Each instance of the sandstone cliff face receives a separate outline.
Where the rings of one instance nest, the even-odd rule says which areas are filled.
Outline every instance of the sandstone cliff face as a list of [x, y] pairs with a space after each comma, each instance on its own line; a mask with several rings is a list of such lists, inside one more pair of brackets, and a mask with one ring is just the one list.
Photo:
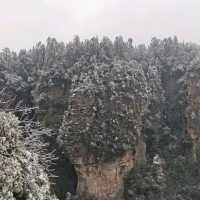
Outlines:
[[[165, 102], [164, 91], [162, 86], [161, 73], [159, 67], [159, 65], [151, 65], [153, 66], [148, 66], [148, 70], [146, 73], [147, 80], [149, 89], [150, 90], [149, 95], [149, 99], [148, 108], [143, 119], [143, 124], [142, 131], [145, 138], [141, 138], [141, 145], [146, 146], [146, 150], [145, 155], [149, 158], [153, 159], [156, 153], [160, 154], [159, 143], [159, 137], [162, 133], [161, 129], [162, 129], [163, 124], [162, 120], [163, 116], [163, 106]], [[141, 150], [138, 152], [140, 153], [137, 159], [135, 160], [139, 160], [141, 157]]]
[[200, 88], [199, 71], [197, 70], [193, 71], [188, 74], [188, 76], [186, 84], [187, 104], [186, 111], [186, 128], [187, 134], [191, 137], [192, 141], [192, 152], [193, 160], [195, 161], [199, 161], [200, 157]]
[[123, 155], [118, 157], [115, 161], [109, 162], [103, 162], [91, 164], [81, 163], [75, 167], [77, 172], [78, 178], [78, 185], [77, 192], [78, 194], [87, 195], [85, 196], [95, 199], [108, 200], [119, 200], [123, 199], [124, 184], [123, 180], [124, 178], [127, 174], [135, 165], [135, 161], [134, 157], [133, 152], [129, 151], [131, 152], [127, 152]]
[[125, 176], [136, 164], [135, 157], [141, 162], [145, 162], [145, 145], [142, 139], [142, 134], [141, 130], [142, 124], [142, 118], [148, 103], [148, 92], [145, 77], [141, 68], [135, 63], [123, 63], [119, 62], [111, 65], [94, 66], [85, 74], [81, 74], [79, 84], [73, 85], [69, 99], [69, 106], [66, 112], [60, 132], [66, 153], [74, 165], [78, 176], [78, 188], [77, 192], [91, 198], [100, 200], [121, 199], [123, 188], [123, 180]]
[[39, 107], [37, 111], [37, 116], [41, 123], [42, 122], [44, 126], [57, 130], [60, 127], [65, 109], [67, 108], [68, 95], [70, 87], [70, 81], [64, 79], [62, 76], [54, 74], [54, 72], [49, 72], [49, 73], [42, 71], [41, 71], [38, 76], [38, 80], [35, 85], [34, 90], [32, 90], [32, 94], [34, 103], [34, 105]]

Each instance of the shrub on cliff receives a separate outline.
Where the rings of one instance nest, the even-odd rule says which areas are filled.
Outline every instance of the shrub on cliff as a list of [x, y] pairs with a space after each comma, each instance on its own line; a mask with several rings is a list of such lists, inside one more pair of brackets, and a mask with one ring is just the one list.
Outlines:
[[157, 156], [156, 162], [152, 164], [151, 163], [147, 163], [147, 164], [134, 169], [129, 173], [125, 180], [125, 185], [124, 196], [126, 200], [165, 200], [164, 195], [166, 187], [166, 178], [160, 161], [161, 161], [159, 157]]
[[9, 113], [0, 112], [0, 200], [16, 200], [20, 199], [35, 200], [50, 200], [57, 199], [50, 193], [50, 185], [48, 177], [44, 170], [37, 160], [39, 155], [30, 152], [26, 150], [20, 139], [22, 136], [22, 132], [19, 126], [19, 122], [17, 118], [13, 115]]

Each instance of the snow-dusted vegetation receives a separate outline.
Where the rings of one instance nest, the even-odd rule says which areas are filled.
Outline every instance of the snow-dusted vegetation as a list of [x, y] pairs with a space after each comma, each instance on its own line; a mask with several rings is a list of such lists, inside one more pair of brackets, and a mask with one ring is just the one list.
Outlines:
[[[48, 38], [46, 44], [38, 43], [30, 50], [21, 50], [17, 53], [13, 52], [7, 48], [0, 51], [0, 200], [45, 200], [57, 198], [62, 200], [74, 198], [79, 199], [89, 198], [101, 200], [108, 194], [107, 200], [114, 199], [118, 197], [131, 200], [200, 200], [199, 183], [200, 172], [199, 167], [200, 154], [199, 133], [199, 107], [200, 47], [194, 44], [178, 42], [177, 37], [160, 40], [154, 37], [148, 46], [134, 44], [132, 39], [125, 40], [120, 36], [113, 41], [106, 37], [100, 40], [96, 37], [82, 42], [77, 35], [72, 42], [65, 44], [53, 38]], [[102, 191], [107, 191], [106, 195], [100, 195]], [[95, 192], [90, 190], [90, 186], [95, 188]], [[114, 191], [114, 195], [108, 192]]]

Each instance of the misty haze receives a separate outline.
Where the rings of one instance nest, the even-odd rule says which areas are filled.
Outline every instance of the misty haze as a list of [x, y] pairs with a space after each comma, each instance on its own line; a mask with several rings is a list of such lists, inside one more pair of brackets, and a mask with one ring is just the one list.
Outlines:
[[151, 0], [28, 0], [6, 1], [0, 0], [0, 139], [0, 200], [200, 200], [200, 44], [200, 28], [197, 24], [200, 17], [200, 0]]

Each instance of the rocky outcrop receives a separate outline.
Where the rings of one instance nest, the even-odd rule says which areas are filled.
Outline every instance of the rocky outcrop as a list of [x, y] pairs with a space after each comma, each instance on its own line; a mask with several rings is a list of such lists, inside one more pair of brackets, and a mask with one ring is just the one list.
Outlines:
[[[148, 105], [147, 110], [144, 117], [143, 118], [143, 126], [142, 131], [145, 138], [141, 140], [141, 143], [146, 146], [146, 151], [145, 155], [152, 160], [156, 153], [162, 153], [160, 152], [159, 143], [159, 137], [162, 133], [161, 128], [162, 130], [163, 122], [163, 106], [165, 102], [164, 89], [163, 91], [161, 75], [159, 65], [151, 65], [150, 67], [149, 65], [145, 75], [147, 80], [149, 91], [149, 101]], [[141, 158], [141, 154], [140, 153], [137, 160]]]
[[42, 69], [38, 75], [38, 80], [35, 85], [34, 90], [32, 90], [32, 94], [35, 107], [36, 106], [38, 106], [37, 115], [38, 118], [43, 125], [50, 128], [58, 130], [61, 124], [64, 112], [67, 107], [67, 102], [69, 93], [70, 85], [70, 81], [69, 81], [59, 74], [56, 74], [54, 71], [46, 72]]
[[77, 193], [91, 197], [95, 199], [108, 200], [113, 200], [111, 199], [119, 200], [123, 199], [124, 182], [123, 181], [124, 178], [127, 174], [135, 165], [135, 161], [134, 157], [133, 152], [129, 151], [131, 152], [126, 152], [124, 155], [120, 156], [115, 160], [110, 162], [102, 162], [91, 164], [80, 163], [79, 165], [76, 165], [76, 169], [78, 177], [78, 184]]
[[[35, 106], [39, 108], [31, 113], [31, 118], [36, 112], [36, 117], [45, 126], [54, 130], [55, 134], [47, 133], [45, 139], [50, 145], [49, 151], [56, 150], [56, 154], [59, 158], [56, 164], [51, 167], [55, 170], [56, 179], [51, 179], [56, 183], [54, 188], [60, 199], [65, 200], [66, 192], [79, 193], [80, 199], [85, 198], [101, 200], [124, 199], [129, 200], [138, 199], [175, 200], [180, 199], [195, 200], [200, 198], [198, 177], [200, 177], [199, 164], [200, 148], [199, 121], [200, 97], [199, 66], [200, 50], [197, 45], [179, 43], [176, 37], [162, 40], [153, 38], [149, 46], [140, 45], [133, 47], [131, 38], [125, 43], [121, 37], [117, 37], [113, 44], [107, 37], [100, 42], [95, 38], [81, 42], [77, 36], [74, 41], [67, 44], [59, 43], [54, 39], [49, 38], [46, 45], [39, 43], [30, 51], [20, 51], [18, 56], [6, 49], [0, 54], [0, 109], [13, 108], [23, 106]], [[38, 187], [37, 182], [41, 182], [40, 178], [36, 180], [33, 176], [37, 176], [41, 168], [37, 168], [37, 156], [31, 152], [34, 162], [28, 157], [29, 153], [21, 155], [23, 160], [30, 170], [24, 175], [34, 179], [34, 185], [26, 184], [34, 189]], [[19, 187], [14, 188], [14, 192], [10, 192], [13, 188], [6, 190], [10, 195], [21, 197], [21, 180], [25, 181], [19, 174], [23, 172], [18, 166], [18, 157], [14, 157], [0, 161], [17, 169], [16, 173], [20, 176]], [[41, 188], [45, 187], [49, 190], [48, 181]], [[2, 172], [6, 169], [3, 164]], [[16, 175], [11, 173], [11, 177]]]
[[199, 133], [200, 127], [200, 111], [199, 113], [200, 107], [200, 85], [199, 76], [200, 72], [199, 69], [192, 69], [188, 74], [186, 84], [186, 95], [187, 99], [186, 116], [186, 130], [187, 134], [191, 137], [192, 143], [192, 156], [194, 161], [199, 161], [200, 159], [200, 131]]
[[74, 165], [78, 176], [78, 193], [100, 200], [105, 199], [120, 199], [123, 189], [123, 177], [135, 166], [136, 162], [135, 157], [137, 157], [139, 162], [145, 161], [145, 146], [141, 139], [142, 135], [141, 129], [142, 125], [142, 118], [148, 103], [148, 90], [145, 77], [141, 67], [137, 63], [119, 62], [110, 65], [92, 66], [86, 73], [82, 73], [79, 79], [73, 86], [69, 98], [69, 106], [66, 112], [60, 132], [60, 140], [65, 142], [63, 143], [66, 153]]

